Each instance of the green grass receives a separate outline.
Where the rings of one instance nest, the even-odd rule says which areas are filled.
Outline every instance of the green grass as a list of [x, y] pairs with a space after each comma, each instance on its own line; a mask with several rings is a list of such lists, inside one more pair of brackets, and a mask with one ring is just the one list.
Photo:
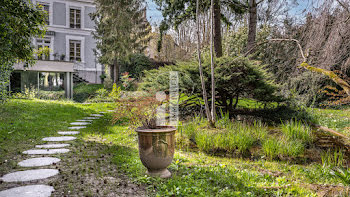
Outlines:
[[[144, 185], [151, 196], [316, 196], [315, 192], [311, 191], [307, 185], [311, 184], [340, 184], [341, 179], [331, 174], [331, 169], [318, 164], [309, 164], [299, 165], [283, 161], [271, 161], [263, 159], [252, 160], [239, 158], [228, 158], [205, 154], [201, 151], [188, 149], [176, 150], [175, 157], [169, 168], [173, 175], [172, 179], [164, 179], [152, 178], [146, 175], [146, 170], [139, 159], [136, 133], [129, 130], [127, 123], [112, 125], [111, 121], [111, 115], [107, 113], [105, 117], [93, 123], [79, 135], [81, 139], [73, 143], [73, 151], [62, 159], [62, 172], [59, 176], [62, 182], [53, 181], [54, 188], [66, 195], [76, 194], [82, 196], [89, 194], [97, 196], [96, 187], [119, 190], [123, 187], [117, 184], [104, 185], [103, 181], [105, 177], [117, 176], [124, 173], [135, 183]], [[0, 106], [0, 174], [13, 170], [21, 152], [31, 148], [36, 144], [42, 143], [40, 138], [50, 136], [57, 136], [56, 131], [67, 129], [69, 123], [93, 113], [113, 108], [113, 104], [109, 103], [79, 104], [71, 102], [32, 100], [22, 100], [14, 99]], [[227, 132], [236, 134], [240, 132], [236, 126], [253, 136], [257, 143], [263, 143], [265, 139], [270, 139], [265, 132], [259, 132], [261, 128], [266, 128], [258, 122], [247, 127], [241, 123], [229, 123], [227, 119], [219, 123]], [[199, 118], [192, 124], [186, 124], [177, 132], [178, 137], [190, 135], [196, 137], [198, 126], [204, 119]], [[89, 183], [90, 179], [85, 181], [84, 177], [92, 174], [99, 177], [93, 180], [102, 180], [102, 184], [95, 185]], [[110, 162], [114, 164], [107, 168], [103, 166]], [[77, 172], [81, 173], [78, 175], [69, 175]]]
[[331, 167], [342, 167], [344, 163], [344, 150], [338, 150], [334, 151], [328, 150], [327, 151], [323, 151], [321, 154], [322, 165], [324, 166]]
[[[171, 179], [165, 179], [153, 178], [146, 175], [146, 169], [142, 164], [139, 158], [137, 148], [137, 138], [136, 133], [127, 129], [127, 126], [116, 125], [106, 129], [108, 130], [95, 134], [91, 134], [85, 135], [85, 139], [92, 138], [98, 136], [106, 140], [102, 143], [112, 143], [118, 146], [114, 153], [115, 155], [113, 161], [122, 171], [130, 176], [138, 183], [145, 184], [149, 191], [156, 196], [262, 196], [260, 195], [273, 196], [279, 194], [283, 195], [302, 196], [313, 193], [306, 189], [294, 183], [286, 177], [277, 177], [259, 172], [259, 168], [265, 168], [256, 162], [244, 161], [246, 160], [221, 158], [193, 152], [177, 151], [173, 162], [169, 168], [173, 175]], [[273, 189], [265, 189], [272, 186], [281, 186], [282, 188], [277, 190]]]
[[95, 95], [97, 91], [98, 90], [104, 87], [103, 84], [89, 84], [81, 83], [74, 86], [74, 92], [73, 97], [74, 95], [74, 100], [77, 102], [84, 102], [90, 98], [91, 97]]
[[318, 122], [321, 125], [333, 129], [350, 137], [350, 109], [343, 109], [339, 110], [333, 109], [312, 109], [314, 114], [317, 116]]
[[311, 143], [313, 139], [311, 128], [309, 126], [305, 125], [299, 120], [300, 121], [295, 120], [291, 120], [286, 123], [282, 123], [281, 128], [282, 132], [286, 138], [286, 139], [290, 141], [293, 140], [300, 140], [302, 143], [307, 144]]
[[[60, 130], [65, 130], [69, 127], [69, 123], [75, 120], [80, 119], [93, 113], [108, 109], [113, 109], [113, 105], [104, 103], [91, 105], [84, 105], [66, 101], [29, 100], [13, 99], [5, 103], [0, 105], [0, 163], [4, 162], [5, 160], [10, 161], [12, 156], [19, 154], [23, 151], [33, 147], [33, 144], [40, 144], [43, 137], [52, 136], [58, 136], [57, 131]], [[1, 173], [7, 168], [1, 168], [0, 173]]]

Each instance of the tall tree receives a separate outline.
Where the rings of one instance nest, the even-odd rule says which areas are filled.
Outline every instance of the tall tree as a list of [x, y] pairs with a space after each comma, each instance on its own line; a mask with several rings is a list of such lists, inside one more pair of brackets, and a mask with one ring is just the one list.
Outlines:
[[[211, 122], [210, 122], [212, 127], [215, 127], [216, 116], [216, 112], [215, 107], [216, 109], [215, 102], [215, 76], [214, 69], [215, 71], [214, 53], [215, 43], [214, 45], [215, 30], [216, 21], [215, 16], [216, 2], [213, 1], [215, 0], [211, 0], [211, 39], [210, 43], [211, 43], [210, 49], [211, 63], [211, 93], [212, 97], [211, 102]], [[222, 48], [221, 50], [221, 55], [222, 53]], [[215, 52], [218, 53], [218, 51]]]
[[201, 49], [200, 30], [200, 19], [199, 14], [200, 16], [199, 7], [199, 0], [197, 0], [196, 5], [196, 23], [197, 31], [196, 29], [197, 39], [197, 50], [199, 69], [200, 77], [202, 90], [203, 98], [205, 106], [205, 110], [208, 121], [209, 122], [213, 121], [212, 120], [212, 119], [208, 102], [208, 98], [203, 74], [203, 69], [201, 59]]
[[249, 16], [248, 27], [248, 33], [247, 48], [248, 52], [249, 50], [253, 51], [253, 48], [255, 44], [256, 38], [257, 20], [257, 4], [256, 0], [249, 0], [248, 7]]
[[39, 5], [32, 4], [31, 1], [15, 0], [1, 0], [0, 3], [0, 102], [4, 101], [7, 95], [7, 90], [9, 82], [9, 78], [12, 70], [13, 64], [19, 61], [25, 62], [30, 65], [34, 63], [34, 47], [32, 44], [32, 37], [41, 37], [45, 35], [45, 21], [46, 13], [41, 10]]
[[148, 35], [151, 29], [151, 28], [145, 17], [145, 11], [144, 0], [95, 0], [97, 8], [95, 13], [91, 14], [91, 18], [96, 22], [96, 31], [93, 35], [97, 41], [97, 48], [96, 52], [100, 63], [110, 65], [112, 66], [114, 82], [118, 82], [119, 78], [120, 66], [118, 62], [127, 58], [130, 54], [143, 52], [149, 40]]
[[[162, 12], [164, 19], [160, 25], [160, 29], [161, 35], [168, 30], [172, 26], [176, 28], [182, 23], [188, 20], [194, 20], [196, 17], [196, 0], [154, 0], [159, 7]], [[227, 21], [221, 11], [222, 6], [225, 6], [229, 10], [235, 13], [241, 14], [245, 12], [246, 7], [238, 0], [214, 0], [214, 22], [215, 20], [214, 29], [214, 39], [215, 53], [216, 57], [222, 57], [222, 45], [221, 20], [227, 23]], [[200, 4], [200, 12], [203, 13], [210, 11], [211, 0], [203, 0], [199, 2]], [[159, 38], [162, 39], [162, 37]]]

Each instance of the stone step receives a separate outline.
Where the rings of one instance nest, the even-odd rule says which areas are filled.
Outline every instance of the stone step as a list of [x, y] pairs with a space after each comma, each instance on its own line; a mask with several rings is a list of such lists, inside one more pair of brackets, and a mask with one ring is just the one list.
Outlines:
[[5, 182], [23, 182], [41, 179], [45, 179], [56, 175], [60, 172], [56, 169], [35, 169], [37, 170], [33, 170], [19, 171], [15, 172], [4, 175], [1, 179]]
[[59, 131], [58, 134], [63, 135], [76, 135], [80, 133], [79, 131]]
[[71, 127], [68, 127], [69, 130], [78, 130], [86, 128], [86, 126], [75, 126]]
[[69, 149], [32, 149], [30, 150], [24, 151], [23, 154], [36, 155], [40, 155], [55, 154], [66, 153], [70, 151]]
[[18, 163], [19, 166], [24, 167], [35, 167], [51, 165], [55, 163], [61, 162], [60, 161], [60, 159], [52, 157], [41, 157], [37, 158], [33, 158], [25, 160], [22, 161]]
[[54, 190], [55, 189], [51, 186], [43, 185], [29, 185], [25, 186], [17, 187], [2, 191], [0, 191], [0, 197], [47, 197], [51, 196], [51, 195]]
[[41, 139], [44, 141], [50, 141], [54, 142], [61, 141], [71, 141], [76, 139], [76, 137], [68, 136], [63, 136], [61, 137], [48, 137]]
[[66, 147], [71, 145], [69, 144], [46, 144], [42, 145], [36, 145], [35, 148], [47, 148], [45, 149], [52, 148], [61, 148]]

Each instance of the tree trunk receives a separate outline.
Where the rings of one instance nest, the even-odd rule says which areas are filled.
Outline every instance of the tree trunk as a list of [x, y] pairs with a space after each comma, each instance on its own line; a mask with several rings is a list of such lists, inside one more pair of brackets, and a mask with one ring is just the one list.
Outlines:
[[205, 111], [207, 116], [208, 122], [211, 122], [212, 117], [211, 119], [210, 109], [209, 107], [207, 94], [206, 90], [205, 83], [203, 75], [203, 70], [201, 62], [201, 53], [200, 46], [201, 44], [200, 39], [200, 35], [199, 30], [200, 32], [199, 17], [199, 0], [197, 0], [196, 12], [196, 16], [197, 34], [197, 50], [198, 56], [199, 68], [201, 83], [203, 95], [203, 98], [205, 106]]
[[118, 83], [119, 81], [119, 77], [120, 79], [119, 74], [119, 66], [117, 60], [116, 58], [113, 63], [113, 77], [114, 75], [113, 80], [114, 83]]
[[249, 0], [249, 25], [248, 23], [249, 27], [248, 37], [247, 46], [247, 51], [249, 51], [249, 53], [253, 53], [254, 51], [254, 47], [256, 39], [257, 18], [257, 5], [256, 0]]
[[213, 10], [214, 26], [214, 45], [216, 57], [222, 57], [223, 53], [222, 52], [222, 44], [221, 27], [221, 13], [220, 0], [213, 0], [215, 1], [211, 3], [214, 3], [213, 7], [214, 11]]
[[235, 110], [238, 104], [239, 98], [239, 94], [236, 94], [236, 100], [234, 105], [233, 107]]
[[[212, 127], [215, 127], [216, 118], [216, 114], [215, 97], [215, 86], [214, 65], [215, 64], [214, 59], [214, 38], [215, 32], [214, 34], [215, 18], [215, 13], [214, 15], [215, 10], [215, 6], [214, 0], [212, 0], [211, 1], [211, 45], [210, 49], [211, 61], [211, 93], [212, 97], [211, 102], [211, 118], [212, 118], [210, 123]], [[220, 34], [220, 38], [221, 40], [221, 36]], [[220, 45], [221, 47], [221, 43], [220, 41]], [[218, 0], [215, 0], [216, 2]]]

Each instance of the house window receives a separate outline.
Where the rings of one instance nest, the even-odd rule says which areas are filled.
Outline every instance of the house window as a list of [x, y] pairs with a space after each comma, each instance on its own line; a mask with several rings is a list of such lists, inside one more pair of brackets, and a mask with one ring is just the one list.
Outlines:
[[81, 28], [81, 10], [79, 9], [71, 8], [70, 11], [70, 28]]
[[69, 60], [72, 61], [81, 61], [81, 41], [75, 40], [70, 40], [69, 43]]
[[[40, 52], [37, 57], [38, 57], [38, 60], [50, 60], [50, 50], [51, 42], [50, 38], [45, 38], [43, 39], [38, 39], [36, 40], [37, 46], [37, 48]], [[43, 49], [45, 50], [42, 50]]]
[[47, 4], [38, 4], [42, 6], [41, 9], [47, 13], [45, 19], [46, 24], [49, 25], [50, 25], [49, 16], [49, 5]]

